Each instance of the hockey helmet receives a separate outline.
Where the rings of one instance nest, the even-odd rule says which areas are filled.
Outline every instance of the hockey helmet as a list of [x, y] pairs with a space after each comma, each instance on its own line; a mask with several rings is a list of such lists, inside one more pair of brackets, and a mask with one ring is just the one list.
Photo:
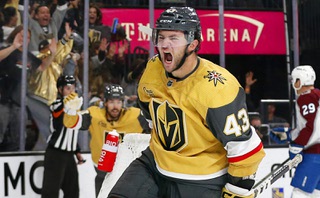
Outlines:
[[105, 96], [105, 101], [107, 101], [109, 99], [119, 99], [124, 100], [124, 94], [123, 89], [120, 85], [110, 84], [112, 85], [108, 85], [105, 87], [104, 98]]
[[297, 80], [299, 79], [300, 81], [300, 87], [297, 88], [293, 86], [294, 90], [299, 90], [302, 86], [313, 85], [314, 85], [314, 81], [316, 80], [316, 75], [314, 69], [309, 65], [302, 65], [294, 68], [291, 74], [291, 81], [292, 85], [294, 85]]
[[201, 30], [200, 21], [196, 12], [194, 8], [188, 7], [170, 7], [170, 8], [161, 13], [160, 17], [159, 17], [156, 22], [154, 30], [153, 28], [152, 39], [154, 45], [157, 45], [157, 42], [159, 30], [175, 30], [182, 31], [185, 33], [186, 37], [188, 43], [191, 43], [194, 39], [201, 41]]
[[67, 86], [65, 85], [70, 85], [74, 84], [75, 86], [76, 82], [76, 78], [75, 80], [74, 76], [70, 75], [63, 75], [59, 77], [57, 81], [57, 88]]

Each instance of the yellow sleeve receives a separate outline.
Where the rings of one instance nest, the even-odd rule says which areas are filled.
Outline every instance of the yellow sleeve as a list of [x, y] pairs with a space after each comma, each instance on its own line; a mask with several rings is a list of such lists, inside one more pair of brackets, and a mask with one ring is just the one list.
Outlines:
[[61, 41], [61, 40], [58, 42], [57, 47], [57, 52], [56, 52], [54, 61], [59, 64], [61, 64], [65, 59], [69, 53], [70, 53], [73, 46], [73, 39], [69, 39], [64, 45]]
[[230, 163], [229, 166], [228, 171], [230, 175], [237, 177], [242, 177], [254, 174], [257, 170], [260, 163], [265, 155], [263, 148], [261, 148], [258, 152], [244, 160], [237, 162]]

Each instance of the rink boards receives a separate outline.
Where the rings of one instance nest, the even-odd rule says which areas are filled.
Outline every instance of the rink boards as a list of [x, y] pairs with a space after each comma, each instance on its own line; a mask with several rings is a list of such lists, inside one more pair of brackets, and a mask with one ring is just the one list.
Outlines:
[[[43, 169], [43, 159], [44, 157], [43, 152], [27, 152], [23, 153], [0, 153], [0, 198], [40, 198], [40, 194], [42, 185]], [[95, 173], [90, 154], [85, 152], [83, 155], [85, 159], [87, 159], [86, 163], [82, 165], [78, 165], [80, 192], [80, 198], [94, 197], [94, 181]], [[288, 148], [265, 148], [266, 155], [261, 164], [257, 173], [257, 182], [270, 172], [275, 169], [284, 161], [288, 158]], [[287, 173], [262, 194], [260, 197], [265, 198], [289, 198], [292, 190], [290, 183], [294, 170]]]

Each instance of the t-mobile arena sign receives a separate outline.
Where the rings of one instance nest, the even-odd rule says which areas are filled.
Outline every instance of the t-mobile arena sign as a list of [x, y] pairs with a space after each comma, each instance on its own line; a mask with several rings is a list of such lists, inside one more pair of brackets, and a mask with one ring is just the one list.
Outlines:
[[[225, 11], [224, 16], [224, 34], [225, 50], [226, 54], [261, 54], [265, 55], [269, 54], [278, 55], [286, 54], [285, 29], [284, 16], [283, 12], [269, 11]], [[120, 23], [125, 29], [128, 39], [131, 43], [131, 49], [134, 49], [134, 47], [139, 46], [149, 49], [150, 41], [149, 43], [150, 37], [146, 34], [137, 30], [141, 25], [150, 27], [149, 20], [149, 9], [121, 9], [105, 8], [101, 10], [103, 14], [102, 23], [111, 27], [114, 18], [118, 18]], [[217, 10], [197, 10], [197, 12], [201, 22], [202, 32], [202, 40], [200, 54], [219, 54], [219, 15]], [[155, 20], [157, 19], [163, 10], [161, 9], [156, 9], [154, 13]]]

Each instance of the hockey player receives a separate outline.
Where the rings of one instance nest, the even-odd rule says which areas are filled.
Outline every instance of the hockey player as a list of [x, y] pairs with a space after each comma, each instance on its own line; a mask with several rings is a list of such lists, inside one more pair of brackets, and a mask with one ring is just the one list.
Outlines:
[[60, 188], [63, 192], [65, 197], [70, 197], [79, 198], [79, 187], [77, 165], [74, 158], [75, 154], [78, 160], [78, 164], [82, 164], [84, 161], [77, 145], [79, 131], [67, 128], [63, 124], [63, 111], [64, 107], [63, 102], [64, 97], [75, 91], [76, 79], [72, 76], [60, 76], [57, 81], [58, 98], [50, 107], [51, 114], [50, 115], [50, 128], [51, 134], [48, 139], [48, 145], [45, 153], [44, 166], [44, 175], [41, 195], [44, 198], [54, 198], [59, 197]]
[[102, 147], [108, 132], [115, 130], [119, 133], [150, 133], [150, 129], [149, 124], [142, 114], [140, 109], [134, 107], [126, 108], [123, 107], [124, 95], [122, 86], [117, 85], [107, 85], [104, 92], [105, 102], [104, 101], [105, 108], [101, 108], [97, 106], [91, 106], [86, 110], [79, 112], [76, 111], [82, 106], [82, 98], [78, 98], [77, 94], [74, 93], [66, 98], [64, 102], [67, 107], [65, 109], [64, 124], [68, 127], [76, 129], [86, 130], [89, 129], [91, 136], [90, 147], [92, 158], [97, 174], [95, 180], [95, 184], [96, 196], [98, 196], [100, 189], [105, 177], [106, 173], [99, 170], [97, 168], [98, 161], [100, 157]]
[[315, 72], [311, 66], [307, 65], [298, 66], [291, 72], [292, 81], [292, 85], [295, 91], [297, 97], [296, 100], [296, 128], [292, 130], [288, 128], [275, 128], [269, 136], [278, 143], [285, 143], [289, 142], [289, 156], [292, 158], [299, 153], [303, 155], [303, 160], [297, 167], [293, 178], [291, 184], [294, 188], [292, 194], [292, 198], [316, 197], [320, 197], [320, 135], [319, 131], [320, 127], [320, 112], [319, 108], [320, 96], [320, 90], [314, 87], [314, 82], [316, 78]]
[[254, 130], [250, 125], [245, 102], [245, 92], [234, 76], [225, 69], [215, 64], [197, 56], [201, 40], [201, 32], [200, 21], [194, 9], [189, 7], [171, 7], [163, 12], [160, 16], [153, 31], [153, 41], [159, 54], [150, 59], [139, 83], [138, 89], [139, 103], [147, 119], [152, 120], [153, 128], [151, 135], [150, 146], [143, 152], [141, 157], [132, 162], [122, 175], [111, 191], [108, 197], [164, 197], [169, 198], [178, 197], [189, 198], [199, 197], [203, 198], [224, 197], [254, 197], [251, 189], [255, 181], [254, 177], [260, 162], [265, 155], [261, 141]]

